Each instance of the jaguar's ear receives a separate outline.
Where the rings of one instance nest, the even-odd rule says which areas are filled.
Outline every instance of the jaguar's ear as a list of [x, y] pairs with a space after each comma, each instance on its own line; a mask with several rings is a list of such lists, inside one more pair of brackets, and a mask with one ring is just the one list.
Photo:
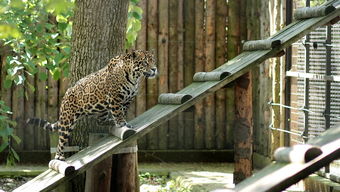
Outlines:
[[133, 59], [136, 59], [138, 55], [137, 52], [137, 50], [132, 50], [131, 55]]

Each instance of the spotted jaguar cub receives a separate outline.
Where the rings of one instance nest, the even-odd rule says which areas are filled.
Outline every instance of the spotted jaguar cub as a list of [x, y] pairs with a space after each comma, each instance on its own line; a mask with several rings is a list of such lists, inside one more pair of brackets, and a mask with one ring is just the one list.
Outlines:
[[144, 78], [154, 78], [157, 74], [157, 70], [153, 54], [147, 51], [136, 50], [129, 53], [117, 56], [111, 59], [106, 67], [81, 79], [72, 87], [67, 90], [61, 104], [59, 120], [55, 123], [51, 123], [47, 121], [36, 118], [28, 119], [27, 123], [34, 124], [49, 130], [59, 132], [59, 141], [55, 158], [61, 161], [65, 159], [63, 151], [64, 147], [68, 142], [70, 135], [77, 120], [85, 116], [95, 115], [100, 123], [106, 124], [109, 123], [115, 124], [117, 128], [125, 126], [131, 127], [125, 120], [127, 110], [132, 100], [137, 94], [140, 83]]

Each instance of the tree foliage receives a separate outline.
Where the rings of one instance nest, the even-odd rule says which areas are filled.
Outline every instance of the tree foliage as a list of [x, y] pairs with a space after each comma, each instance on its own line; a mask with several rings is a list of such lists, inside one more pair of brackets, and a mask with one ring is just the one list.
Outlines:
[[[2, 86], [9, 88], [13, 85], [25, 85], [27, 89], [35, 90], [34, 86], [25, 81], [27, 76], [36, 76], [41, 80], [47, 80], [48, 75], [38, 68], [43, 68], [48, 70], [53, 79], [58, 80], [62, 75], [67, 77], [70, 69], [68, 59], [70, 57], [71, 49], [72, 21], [73, 14], [74, 0], [0, 0], [0, 56], [6, 56], [5, 66], [2, 70], [6, 70], [6, 76]], [[15, 122], [9, 119], [8, 115], [11, 115], [10, 108], [6, 106], [4, 102], [0, 100], [0, 153], [6, 149], [9, 153], [7, 160], [7, 164], [12, 164], [20, 158], [12, 147], [13, 141], [19, 143], [20, 139], [14, 134], [13, 127], [15, 127]], [[139, 0], [130, 0], [126, 37], [126, 41], [125, 45], [127, 49], [133, 46], [138, 32], [141, 28], [142, 10], [138, 5]], [[10, 52], [4, 52], [4, 47], [9, 47]]]

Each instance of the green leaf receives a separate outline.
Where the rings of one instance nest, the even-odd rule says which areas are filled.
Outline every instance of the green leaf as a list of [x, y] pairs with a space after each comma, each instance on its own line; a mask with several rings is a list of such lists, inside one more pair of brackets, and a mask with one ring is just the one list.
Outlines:
[[0, 121], [7, 119], [9, 118], [6, 116], [5, 116], [0, 115]]
[[0, 152], [1, 152], [8, 147], [9, 143], [7, 142], [3, 142], [0, 146]]
[[21, 139], [16, 135], [12, 134], [11, 137], [14, 139], [17, 144], [20, 144], [21, 143]]
[[61, 76], [61, 72], [60, 68], [56, 68], [52, 73], [53, 78], [54, 80], [58, 80]]
[[133, 17], [139, 20], [142, 19], [142, 15], [137, 12], [132, 12]]
[[15, 159], [15, 160], [19, 161], [20, 159], [20, 157], [19, 156], [13, 148], [10, 148], [10, 150], [13, 155]]
[[45, 72], [39, 72], [38, 77], [39, 75], [39, 79], [43, 81], [47, 80], [48, 76], [47, 75]]
[[12, 80], [11, 79], [6, 77], [4, 82], [4, 86], [7, 90], [8, 89], [12, 86]]
[[138, 4], [139, 2], [139, 0], [130, 0], [131, 3]]

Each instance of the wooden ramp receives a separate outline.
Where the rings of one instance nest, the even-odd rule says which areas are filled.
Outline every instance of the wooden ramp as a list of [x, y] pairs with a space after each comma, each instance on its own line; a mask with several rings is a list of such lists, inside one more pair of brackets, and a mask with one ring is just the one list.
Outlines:
[[306, 163], [291, 163], [275, 162], [261, 170], [255, 174], [251, 177], [243, 181], [236, 186], [235, 191], [241, 192], [260, 191], [280, 191], [284, 190], [290, 186], [307, 177], [318, 170], [332, 162], [340, 157], [340, 127], [336, 127], [328, 130], [320, 136], [312, 139], [307, 143], [314, 146], [320, 147], [322, 154], [318, 156], [310, 161]]
[[293, 43], [315, 29], [326, 24], [340, 16], [339, 6], [334, 3], [339, 4], [339, 0], [334, 0], [326, 3], [326, 5], [332, 5], [337, 6], [337, 9], [325, 16], [301, 20], [294, 22], [267, 40], [278, 42], [275, 47], [267, 50], [246, 51], [213, 71], [214, 72], [224, 72], [228, 74], [225, 78], [222, 74], [222, 80], [217, 79], [204, 81], [196, 81], [178, 92], [177, 94], [191, 95], [190, 99], [182, 104], [159, 104], [137, 117], [129, 123], [136, 128], [137, 133], [131, 136], [127, 139], [123, 141], [113, 136], [106, 137], [96, 144], [81, 151], [66, 160], [66, 162], [75, 167], [75, 172], [67, 177], [51, 169], [50, 169], [13, 191], [47, 191], [52, 189], [64, 181], [69, 180], [106, 158], [117, 152], [121, 148], [127, 146], [134, 141], [143, 136], [161, 124], [165, 122], [196, 103], [210, 94], [220, 89], [244, 74], [252, 68], [263, 62], [267, 59], [276, 56]]

